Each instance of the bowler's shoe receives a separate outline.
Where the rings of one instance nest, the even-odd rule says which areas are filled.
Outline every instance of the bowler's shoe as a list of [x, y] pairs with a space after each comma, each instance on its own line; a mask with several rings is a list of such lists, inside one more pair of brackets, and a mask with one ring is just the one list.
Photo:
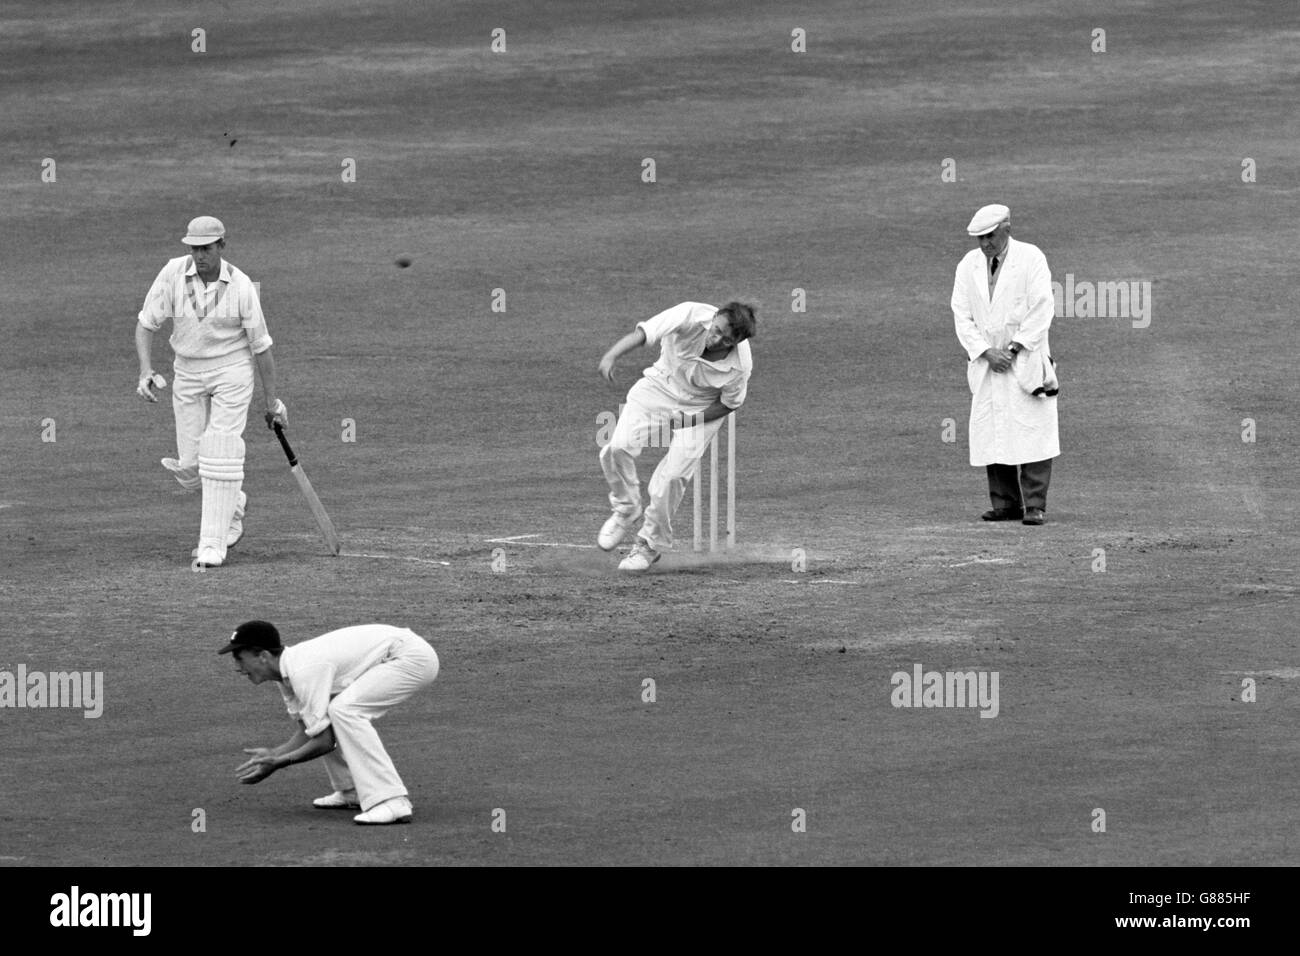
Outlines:
[[602, 527], [597, 538], [598, 547], [605, 551], [613, 550], [623, 541], [627, 533], [641, 516], [644, 510], [638, 508], [634, 514], [625, 517], [614, 512]]
[[982, 520], [987, 521], [1006, 521], [1021, 520], [1023, 516], [1023, 512], [1019, 509], [1007, 508], [997, 508], [984, 512], [981, 516]]
[[619, 571], [642, 572], [647, 571], [660, 557], [660, 553], [642, 538], [638, 537], [632, 550], [619, 564]]
[[314, 799], [313, 806], [322, 809], [343, 809], [356, 810], [360, 809], [360, 804], [354, 791], [345, 792], [341, 791], [335, 791], [329, 795]]
[[1027, 508], [1021, 523], [1028, 525], [1041, 525], [1045, 524], [1045, 515], [1043, 509], [1035, 508]]
[[369, 810], [355, 816], [354, 820], [357, 824], [366, 825], [384, 825], [411, 822], [412, 808], [410, 801], [405, 797], [395, 797], [377, 805]]

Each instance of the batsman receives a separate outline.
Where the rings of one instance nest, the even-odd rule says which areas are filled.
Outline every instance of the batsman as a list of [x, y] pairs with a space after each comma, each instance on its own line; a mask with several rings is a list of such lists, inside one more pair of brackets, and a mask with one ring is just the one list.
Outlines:
[[188, 248], [187, 254], [170, 260], [156, 277], [138, 316], [135, 336], [139, 366], [138, 394], [146, 401], [157, 402], [157, 391], [167, 383], [152, 367], [152, 337], [167, 319], [174, 321], [170, 344], [174, 353], [172, 396], [178, 457], [160, 461], [187, 492], [203, 492], [198, 546], [193, 553], [197, 566], [216, 567], [225, 563], [228, 550], [241, 538], [248, 497], [242, 488], [245, 453], [243, 434], [254, 393], [254, 375], [260, 376], [268, 416], [283, 426], [287, 423], [287, 410], [276, 394], [276, 377], [271, 338], [267, 330], [255, 284], [245, 273], [224, 260], [226, 227], [213, 216], [193, 218], [182, 241]]
[[[756, 333], [756, 320], [752, 306], [732, 301], [720, 308], [698, 302], [684, 302], [636, 325], [634, 329], [616, 342], [602, 357], [597, 371], [612, 383], [615, 363], [622, 355], [644, 345], [660, 346], [659, 359], [629, 391], [610, 440], [600, 451], [600, 462], [608, 487], [612, 512], [596, 538], [601, 550], [614, 550], [644, 513], [644, 519], [632, 551], [618, 564], [621, 571], [645, 572], [673, 542], [671, 517], [683, 498], [686, 484], [698, 469], [703, 454], [727, 417], [744, 403], [753, 363], [749, 341]], [[649, 505], [644, 508], [635, 462], [643, 448], [650, 443], [669, 446], [649, 482]]]

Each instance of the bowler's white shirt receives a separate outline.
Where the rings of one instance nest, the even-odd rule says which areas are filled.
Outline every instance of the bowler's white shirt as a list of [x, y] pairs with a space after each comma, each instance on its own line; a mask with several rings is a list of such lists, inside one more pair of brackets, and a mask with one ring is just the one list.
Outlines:
[[360, 675], [376, 665], [387, 655], [395, 639], [412, 634], [408, 629], [382, 624], [366, 624], [339, 629], [289, 647], [282, 652], [279, 663], [282, 679], [279, 686], [290, 716], [301, 720], [308, 735], [315, 736], [331, 725], [327, 711], [331, 699], [351, 685]]
[[647, 345], [660, 344], [660, 357], [653, 366], [644, 370], [644, 376], [684, 405], [707, 405], [719, 399], [731, 409], [738, 409], [745, 401], [748, 380], [752, 371], [752, 360], [749, 340], [742, 341], [719, 361], [708, 361], [701, 356], [718, 308], [704, 303], [684, 302], [636, 325], [645, 333]]
[[168, 318], [175, 320], [170, 342], [176, 357], [176, 368], [186, 371], [202, 372], [249, 359], [249, 353], [260, 354], [273, 345], [265, 323], [256, 286], [246, 274], [223, 259], [218, 279], [206, 285], [199, 276], [191, 254], [170, 260], [162, 269], [150, 289], [138, 318], [139, 325], [156, 332]]

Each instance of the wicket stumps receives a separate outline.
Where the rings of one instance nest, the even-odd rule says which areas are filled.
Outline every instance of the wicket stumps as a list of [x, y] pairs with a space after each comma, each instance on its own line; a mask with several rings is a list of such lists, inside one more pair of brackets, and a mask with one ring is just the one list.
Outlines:
[[[729, 550], [735, 547], [735, 465], [736, 443], [736, 413], [727, 414], [726, 433], [726, 479], [727, 485], [725, 547]], [[718, 551], [719, 507], [719, 445], [723, 429], [719, 429], [718, 433], [710, 440], [707, 453], [709, 465], [710, 508], [709, 551]], [[692, 481], [694, 512], [694, 551], [703, 551], [703, 502], [704, 458], [702, 457]]]

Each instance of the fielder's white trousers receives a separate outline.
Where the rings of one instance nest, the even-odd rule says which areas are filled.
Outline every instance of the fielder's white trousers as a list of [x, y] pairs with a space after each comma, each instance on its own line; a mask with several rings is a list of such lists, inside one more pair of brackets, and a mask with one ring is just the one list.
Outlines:
[[387, 711], [436, 679], [439, 669], [438, 655], [425, 639], [408, 630], [396, 638], [387, 655], [331, 700], [327, 710], [338, 747], [323, 757], [331, 785], [338, 791], [356, 790], [363, 812], [393, 797], [407, 796], [408, 792], [372, 723]]
[[243, 435], [254, 390], [254, 368], [250, 359], [230, 365], [202, 372], [185, 371], [174, 367], [173, 400], [178, 457], [181, 468], [197, 469], [199, 441], [206, 430]]
[[641, 503], [641, 491], [635, 463], [643, 448], [650, 444], [661, 448], [666, 441], [669, 449], [652, 474], [648, 489], [650, 499], [639, 535], [658, 550], [673, 546], [672, 517], [684, 496], [687, 482], [695, 475], [704, 452], [725, 421], [724, 417], [705, 424], [670, 431], [669, 422], [674, 414], [689, 416], [701, 413], [709, 404], [684, 406], [643, 377], [630, 390], [610, 441], [600, 452], [600, 463], [610, 489], [609, 499], [612, 510], [623, 516], [635, 514]]

